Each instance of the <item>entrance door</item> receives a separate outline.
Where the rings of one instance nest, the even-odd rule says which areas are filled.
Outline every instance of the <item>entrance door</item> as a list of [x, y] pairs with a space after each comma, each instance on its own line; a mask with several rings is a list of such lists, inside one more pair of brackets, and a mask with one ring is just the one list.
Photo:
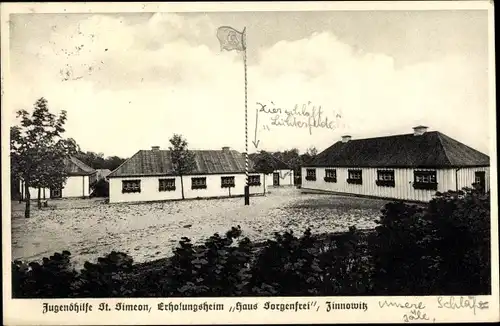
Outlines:
[[484, 171], [479, 171], [475, 172], [475, 183], [478, 188], [483, 192], [485, 192], [486, 186], [485, 182], [486, 180]]
[[280, 174], [278, 173], [273, 173], [273, 186], [279, 186], [280, 184]]
[[61, 198], [62, 196], [62, 192], [60, 188], [51, 188], [50, 191], [50, 198], [52, 199]]

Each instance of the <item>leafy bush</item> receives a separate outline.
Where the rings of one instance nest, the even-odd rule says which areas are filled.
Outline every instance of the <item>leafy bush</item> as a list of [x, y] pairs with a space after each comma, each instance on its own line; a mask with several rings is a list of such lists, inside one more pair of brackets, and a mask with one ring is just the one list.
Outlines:
[[61, 253], [56, 253], [48, 258], [44, 258], [42, 264], [36, 262], [32, 262], [28, 264], [18, 261], [12, 263], [13, 283], [12, 291], [13, 297], [20, 298], [65, 298], [73, 295], [72, 283], [78, 273], [70, 267], [70, 252], [64, 251]]
[[189, 238], [183, 237], [179, 243], [179, 247], [174, 250], [174, 255], [162, 264], [161, 268], [156, 269], [147, 276], [147, 285], [142, 287], [141, 295], [150, 296], [152, 292], [154, 296], [168, 296], [172, 297], [187, 296], [239, 296], [244, 294], [243, 289], [248, 278], [248, 269], [253, 249], [251, 241], [247, 238], [240, 239], [238, 243], [234, 241], [242, 237], [240, 226], [231, 228], [223, 238], [217, 233], [207, 239], [202, 246], [194, 246]]
[[337, 234], [318, 236], [313, 236], [310, 229], [306, 230], [300, 238], [295, 237], [291, 231], [283, 234], [275, 233], [275, 240], [268, 240], [259, 255], [252, 271], [252, 292], [256, 295], [262, 295], [267, 296], [271, 295], [288, 296], [311, 295], [361, 295], [365, 293], [369, 275], [367, 265], [366, 248], [363, 248], [358, 231], [352, 226], [349, 231], [344, 234]]
[[416, 277], [417, 273], [422, 278], [424, 273], [429, 273], [435, 254], [426, 255], [426, 250], [430, 250], [430, 229], [428, 225], [429, 221], [423, 218], [424, 209], [416, 205], [410, 205], [400, 202], [388, 203], [382, 211], [382, 216], [377, 223], [381, 224], [375, 228], [376, 232], [370, 236], [369, 240], [371, 253], [374, 263], [373, 277], [375, 281], [373, 292], [388, 295], [396, 292], [402, 295], [419, 295], [421, 291], [427, 291]]
[[490, 195], [474, 189], [466, 189], [456, 192], [439, 193], [425, 208], [400, 202], [390, 203], [386, 205], [376, 231], [370, 238], [371, 255], [374, 259], [374, 292], [378, 294], [397, 295], [431, 295], [446, 294], [450, 295], [465, 294], [486, 294], [490, 292]]
[[252, 280], [251, 278], [252, 291], [257, 295], [298, 295], [300, 291], [308, 290], [315, 292], [316, 290], [314, 285], [319, 282], [317, 274], [321, 271], [319, 267], [319, 260], [317, 256], [319, 252], [318, 248], [313, 245], [310, 230], [307, 230], [302, 237], [296, 238], [292, 232], [286, 232], [282, 235], [275, 232], [275, 240], [268, 240], [259, 255], [252, 271]]
[[116, 297], [151, 297], [276, 296], [425, 295], [490, 294], [490, 208], [489, 193], [485, 194], [472, 189], [466, 189], [462, 192], [450, 192], [439, 195], [427, 205], [412, 205], [400, 202], [389, 203], [384, 208], [376, 229], [366, 232], [351, 227], [348, 232], [332, 234], [315, 234], [309, 229], [297, 238], [292, 232], [276, 233], [273, 239], [260, 243], [253, 243], [243, 235], [240, 226], [231, 229], [223, 236], [215, 234], [207, 239], [203, 245], [194, 245], [189, 238], [182, 238], [171, 257], [148, 263], [133, 264], [132, 258], [123, 253], [114, 252], [92, 264], [87, 262], [79, 273], [70, 266], [70, 253], [66, 251], [44, 259], [42, 264], [34, 263], [27, 265], [17, 261], [12, 264], [13, 282], [13, 297], [20, 298]]
[[131, 289], [127, 289], [124, 280], [129, 272], [131, 272], [133, 260], [128, 254], [113, 251], [104, 258], [98, 258], [97, 264], [93, 264], [88, 262], [84, 263], [84, 268], [74, 281], [72, 285], [76, 297], [127, 297], [135, 292]]
[[232, 246], [235, 239], [241, 237], [241, 228], [239, 227], [233, 228], [223, 237], [216, 233], [206, 241], [203, 246], [194, 249], [189, 240], [185, 238], [180, 242], [181, 247], [176, 250], [172, 258], [171, 263], [168, 269], [171, 282], [168, 285], [168, 296], [224, 296], [241, 295], [245, 282], [248, 277], [246, 272], [251, 256], [251, 241], [247, 238], [242, 239], [237, 246]]
[[359, 296], [366, 295], [371, 291], [372, 287], [371, 275], [372, 263], [371, 258], [368, 253], [366, 233], [362, 233], [351, 226], [348, 232], [329, 236], [329, 240], [324, 247], [324, 251], [321, 256], [320, 268], [324, 271], [324, 275], [319, 293], [321, 295], [335, 295], [348, 296], [352, 295]]
[[429, 204], [428, 213], [428, 219], [432, 221], [433, 230], [432, 247], [436, 248], [440, 258], [440, 262], [437, 269], [437, 274], [441, 287], [439, 291], [448, 293], [461, 294], [490, 293], [491, 275], [491, 257], [490, 250], [491, 246], [490, 221], [490, 193], [484, 193], [479, 189], [465, 189], [460, 192], [450, 192], [443, 194]]

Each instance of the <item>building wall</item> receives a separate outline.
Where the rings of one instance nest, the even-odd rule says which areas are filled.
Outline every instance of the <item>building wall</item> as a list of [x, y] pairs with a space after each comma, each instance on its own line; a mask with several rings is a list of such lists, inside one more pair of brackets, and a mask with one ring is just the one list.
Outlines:
[[273, 173], [278, 173], [280, 174], [279, 186], [293, 186], [294, 184], [294, 175], [293, 170], [275, 170], [274, 172], [270, 174], [266, 175], [266, 192], [268, 188], [269, 187], [273, 187]]
[[490, 190], [490, 172], [489, 167], [480, 167], [476, 168], [462, 168], [456, 172], [456, 176], [453, 170], [453, 177], [454, 183], [458, 178], [458, 189], [461, 189], [465, 187], [471, 187], [471, 184], [475, 182], [475, 173], [480, 171], [485, 172], [485, 181], [486, 190]]
[[62, 190], [62, 198], [77, 197], [88, 197], [90, 193], [89, 182], [89, 176], [73, 176], [68, 178]]
[[[336, 169], [337, 177], [337, 182], [333, 183], [324, 181], [325, 173], [325, 168], [316, 168], [316, 181], [310, 181], [306, 180], [306, 171], [307, 167], [302, 167], [302, 188], [353, 194], [406, 200], [425, 201], [430, 201], [433, 197], [436, 191], [443, 192], [450, 190], [456, 190], [456, 186], [455, 169], [442, 169], [436, 170], [436, 180], [438, 184], [437, 190], [428, 190], [414, 189], [412, 185], [414, 178], [414, 173], [415, 169], [394, 169], [395, 187], [385, 187], [377, 186], [375, 182], [377, 179], [377, 168], [361, 168], [363, 183], [360, 185], [347, 183], [348, 171], [351, 168], [340, 168], [330, 167]], [[459, 189], [474, 182], [474, 172], [489, 170], [488, 168], [478, 168], [476, 169], [468, 168], [459, 171]], [[488, 171], [486, 175], [488, 190], [489, 188]], [[420, 170], [433, 170], [431, 169], [417, 169]]]
[[[165, 200], [182, 199], [181, 186], [180, 177], [143, 177], [109, 178], [109, 203], [132, 202], [162, 201]], [[244, 195], [245, 178], [245, 174], [219, 174], [215, 175], [196, 175], [183, 176], [184, 192], [185, 199], [199, 198], [222, 197], [227, 197], [239, 195]], [[141, 180], [141, 193], [122, 193], [122, 180]], [[173, 191], [159, 191], [159, 180], [165, 178], [175, 178], [175, 183], [176, 189]], [[206, 177], [207, 189], [191, 189], [191, 177]], [[229, 188], [221, 188], [221, 176], [235, 176], [235, 187]], [[263, 178], [263, 174], [259, 174], [261, 181], [261, 186], [250, 186], [250, 194], [259, 194], [264, 193]], [[248, 175], [257, 175], [253, 173]]]
[[[63, 187], [62, 192], [62, 198], [81, 197], [88, 197], [90, 193], [89, 180], [89, 176], [71, 176], [67, 178], [67, 179]], [[31, 199], [38, 199], [38, 189], [30, 187], [29, 190]], [[45, 191], [45, 198], [50, 200], [50, 189], [46, 188]], [[23, 182], [21, 180], [21, 189], [22, 197], [25, 198], [25, 191]], [[43, 198], [43, 189], [40, 190], [41, 198]]]

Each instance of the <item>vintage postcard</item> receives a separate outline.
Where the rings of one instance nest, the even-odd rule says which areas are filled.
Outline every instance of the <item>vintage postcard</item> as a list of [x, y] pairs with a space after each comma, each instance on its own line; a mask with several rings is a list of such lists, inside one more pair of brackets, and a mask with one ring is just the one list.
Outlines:
[[487, 1], [170, 3], [1, 3], [2, 116], [2, 193], [3, 305], [4, 325], [69, 325], [355, 323], [499, 322], [497, 164], [493, 2]]

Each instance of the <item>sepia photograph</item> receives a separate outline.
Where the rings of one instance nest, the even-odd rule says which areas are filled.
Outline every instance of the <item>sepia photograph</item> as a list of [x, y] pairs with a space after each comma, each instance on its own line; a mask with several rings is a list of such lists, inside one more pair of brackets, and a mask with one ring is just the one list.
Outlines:
[[444, 2], [439, 9], [397, 6], [396, 1], [377, 9], [374, 3], [327, 9], [267, 4], [185, 4], [188, 9], [162, 4], [75, 4], [2, 4], [2, 221], [4, 280], [10, 286], [3, 293], [11, 308], [27, 299], [36, 319], [10, 311], [6, 324], [166, 323], [161, 311], [176, 314], [175, 323], [222, 323], [234, 316], [253, 316], [255, 322], [280, 323], [283, 319], [314, 322], [354, 322], [358, 313], [367, 322], [441, 322], [454, 317], [466, 321], [498, 321], [498, 237], [493, 22], [493, 3], [473, 0], [470, 8], [453, 7], [458, 1]]

